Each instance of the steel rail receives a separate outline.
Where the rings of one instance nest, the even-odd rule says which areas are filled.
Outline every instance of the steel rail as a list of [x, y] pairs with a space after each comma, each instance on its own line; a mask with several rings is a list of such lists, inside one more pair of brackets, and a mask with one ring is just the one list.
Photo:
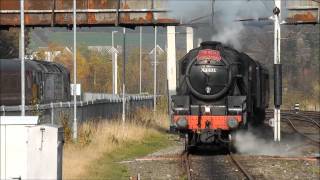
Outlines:
[[288, 115], [295, 116], [302, 118], [308, 119], [308, 120], [313, 122], [315, 124], [320, 128], [320, 124], [313, 119], [307, 116], [308, 115], [303, 115], [287, 112], [285, 112], [284, 115]]
[[314, 144], [316, 145], [320, 145], [320, 141], [318, 141], [310, 137], [299, 131], [296, 127], [292, 122], [291, 120], [286, 117], [283, 118], [286, 119], [288, 124], [292, 127], [295, 132], [304, 137], [310, 141]]
[[304, 119], [291, 119], [294, 121], [309, 122], [307, 123], [314, 124], [320, 128], [320, 126], [316, 123], [312, 121]]
[[229, 152], [228, 157], [229, 155], [229, 157], [232, 161], [244, 175], [248, 180], [254, 180], [254, 179], [242, 165], [234, 156], [232, 152]]
[[187, 177], [188, 180], [192, 180], [192, 177], [190, 169], [191, 169], [190, 163], [190, 159], [189, 156], [190, 155], [188, 151], [183, 151], [183, 153], [181, 155], [182, 160], [182, 164], [184, 165], [186, 169]]

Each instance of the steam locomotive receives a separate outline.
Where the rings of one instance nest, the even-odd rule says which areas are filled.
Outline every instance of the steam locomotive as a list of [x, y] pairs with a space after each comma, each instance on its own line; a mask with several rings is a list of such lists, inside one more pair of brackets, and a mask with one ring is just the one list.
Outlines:
[[171, 97], [172, 101], [171, 107], [173, 112], [172, 123], [178, 131], [186, 136], [186, 146], [191, 147], [203, 144], [216, 144], [229, 143], [233, 140], [231, 134], [240, 129], [247, 129], [249, 125], [259, 125], [265, 120], [265, 111], [268, 106], [269, 92], [269, 75], [267, 69], [258, 62], [253, 60], [249, 56], [230, 47], [228, 47], [219, 42], [209, 41], [207, 42], [202, 42], [201, 46], [190, 51], [178, 62], [177, 69], [177, 94]]
[[[25, 63], [25, 99], [26, 105], [38, 104], [42, 104], [55, 102], [71, 101], [70, 92], [70, 74], [68, 70], [62, 65], [57, 63], [44, 61], [27, 60]], [[9, 106], [21, 104], [21, 59], [0, 59], [0, 106], [3, 105]]]

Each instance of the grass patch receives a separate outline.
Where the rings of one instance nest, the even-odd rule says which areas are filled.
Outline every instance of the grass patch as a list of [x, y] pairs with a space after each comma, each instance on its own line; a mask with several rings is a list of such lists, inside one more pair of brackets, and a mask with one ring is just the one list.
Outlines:
[[[117, 162], [139, 156], [145, 155], [158, 149], [160, 149], [169, 145], [168, 134], [167, 136], [164, 130], [168, 129], [168, 121], [166, 113], [160, 113], [155, 116], [152, 114], [154, 113], [147, 110], [139, 110], [136, 115], [124, 124], [121, 123], [121, 119], [116, 119], [104, 121], [91, 121], [83, 123], [81, 125], [78, 129], [78, 139], [77, 143], [69, 142], [70, 137], [65, 136], [66, 143], [64, 147], [63, 160], [63, 179], [112, 179], [127, 178], [129, 175], [125, 167]], [[69, 129], [66, 124], [66, 129]]]
[[166, 147], [171, 144], [167, 135], [163, 134], [155, 134], [149, 137], [148, 137], [139, 143], [126, 143], [123, 147], [116, 150], [111, 153], [107, 153], [99, 160], [92, 166], [90, 168], [88, 176], [83, 179], [129, 179], [130, 175], [125, 165], [119, 163], [120, 161], [127, 160], [137, 157], [146, 155], [162, 148]]

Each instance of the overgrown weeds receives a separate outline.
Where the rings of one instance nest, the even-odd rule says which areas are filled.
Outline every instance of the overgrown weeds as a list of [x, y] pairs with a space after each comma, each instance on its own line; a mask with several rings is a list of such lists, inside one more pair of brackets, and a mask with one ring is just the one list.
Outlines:
[[140, 109], [134, 114], [133, 118], [127, 120], [127, 122], [123, 124], [121, 119], [117, 119], [102, 121], [91, 121], [83, 123], [79, 126], [78, 133], [78, 139], [76, 143], [71, 141], [71, 130], [68, 121], [62, 121], [62, 123], [65, 128], [65, 137], [66, 143], [64, 148], [63, 171], [64, 179], [77, 179], [88, 173], [88, 168], [92, 163], [100, 158], [106, 153], [110, 153], [120, 148], [124, 148], [127, 143], [138, 143], [143, 141], [147, 137], [154, 135], [160, 134], [159, 129], [166, 129], [168, 122], [166, 115], [159, 113], [154, 114], [152, 111], [145, 109]]

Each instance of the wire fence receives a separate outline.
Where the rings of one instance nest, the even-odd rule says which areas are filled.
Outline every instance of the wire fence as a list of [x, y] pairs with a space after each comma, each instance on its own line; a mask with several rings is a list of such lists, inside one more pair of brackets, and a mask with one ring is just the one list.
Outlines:
[[[95, 119], [108, 119], [115, 118], [121, 115], [122, 111], [122, 104], [123, 98], [116, 96], [112, 97], [108, 97], [104, 99], [99, 99], [87, 101], [77, 101], [77, 118], [80, 123], [88, 120]], [[60, 124], [63, 118], [73, 119], [73, 102], [58, 102], [60, 103], [40, 104], [26, 106], [26, 115], [34, 115], [39, 116], [39, 123], [43, 124], [47, 123], [54, 124]], [[126, 104], [126, 115], [129, 116], [139, 108], [153, 108], [153, 96], [141, 95], [128, 95], [125, 100]], [[21, 113], [21, 106], [0, 106], [0, 116], [19, 116]]]

